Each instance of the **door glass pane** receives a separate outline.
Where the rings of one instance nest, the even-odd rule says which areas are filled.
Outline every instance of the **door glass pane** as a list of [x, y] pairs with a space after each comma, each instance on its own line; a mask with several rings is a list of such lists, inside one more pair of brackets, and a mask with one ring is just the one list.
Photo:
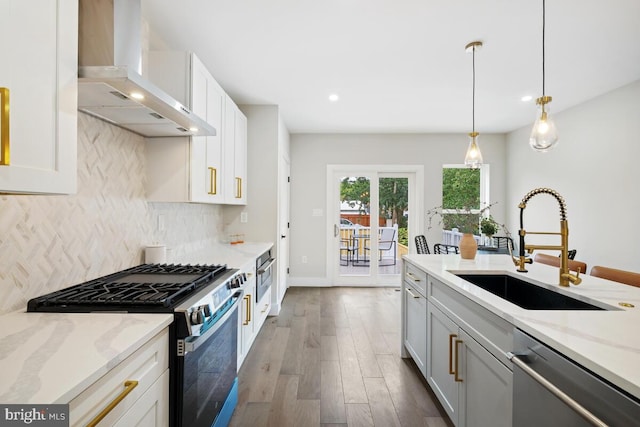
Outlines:
[[378, 259], [378, 274], [400, 274], [399, 258], [404, 254], [408, 253], [407, 240], [408, 208], [408, 178], [379, 178], [379, 208], [380, 216], [379, 220]]
[[339, 253], [340, 275], [370, 275], [370, 263], [367, 248], [370, 244], [370, 180], [366, 177], [353, 177], [345, 176], [340, 179], [340, 248]]

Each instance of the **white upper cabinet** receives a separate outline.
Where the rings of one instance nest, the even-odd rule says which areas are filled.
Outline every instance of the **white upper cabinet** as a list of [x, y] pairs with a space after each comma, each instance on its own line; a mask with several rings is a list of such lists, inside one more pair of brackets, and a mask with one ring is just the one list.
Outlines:
[[0, 128], [0, 142], [2, 157], [0, 161], [0, 192], [11, 193], [31, 193], [64, 194], [75, 193], [77, 189], [77, 60], [78, 0], [1, 0], [0, 5], [0, 43], [2, 51], [2, 65], [0, 69], [0, 85], [2, 89], [2, 98]]
[[223, 134], [223, 141], [225, 156], [225, 163], [228, 168], [225, 174], [225, 199], [227, 204], [235, 204], [242, 205], [247, 203], [247, 119], [230, 97], [226, 96], [224, 125]]
[[206, 119], [217, 131], [215, 136], [201, 137], [147, 138], [146, 146], [148, 178], [147, 183], [147, 198], [152, 201], [179, 202], [224, 203], [223, 156], [222, 134], [225, 93], [195, 54], [184, 52], [166, 52], [162, 51], [149, 53], [149, 79], [178, 100], [188, 106], [196, 114]]

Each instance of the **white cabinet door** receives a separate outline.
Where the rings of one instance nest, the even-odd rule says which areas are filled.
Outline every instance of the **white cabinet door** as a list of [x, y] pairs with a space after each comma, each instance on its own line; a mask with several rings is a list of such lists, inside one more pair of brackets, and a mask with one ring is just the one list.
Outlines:
[[241, 304], [239, 319], [239, 331], [238, 368], [239, 369], [248, 353], [253, 342], [255, 332], [254, 329], [255, 322], [254, 318], [255, 306], [255, 291], [256, 289], [255, 278], [253, 275], [245, 289], [242, 303]]
[[9, 97], [3, 96], [1, 132], [5, 137], [0, 141], [2, 156], [0, 167], [0, 192], [21, 193], [76, 193], [77, 141], [77, 45], [78, 3], [73, 0], [3, 0], [0, 4], [0, 44], [2, 48], [2, 65], [0, 69], [0, 87], [8, 89]]
[[206, 68], [198, 58], [191, 54], [191, 109], [197, 114], [205, 118], [208, 123], [215, 127], [217, 132], [215, 136], [199, 137], [193, 137], [191, 141], [191, 201], [210, 203], [224, 203], [224, 195], [222, 181], [223, 154], [222, 147], [222, 127], [225, 93]]
[[455, 360], [457, 356], [456, 341], [459, 334], [457, 325], [430, 302], [427, 307], [428, 319], [427, 348], [427, 381], [454, 424], [458, 425], [459, 400], [458, 383], [455, 379]]
[[461, 363], [459, 376], [462, 380], [461, 384], [459, 426], [482, 427], [486, 426], [499, 427], [510, 427], [512, 423], [512, 388], [513, 376], [511, 371], [463, 330], [460, 330], [460, 338], [464, 345], [459, 356]]
[[223, 140], [225, 156], [225, 165], [231, 165], [231, 168], [226, 171], [224, 176], [225, 186], [225, 199], [227, 204], [246, 204], [247, 198], [246, 190], [247, 186], [246, 174], [247, 170], [247, 119], [230, 97], [226, 96], [225, 103], [225, 114], [224, 121]]
[[426, 378], [427, 372], [426, 364], [427, 356], [427, 300], [413, 287], [405, 281], [405, 289], [404, 293], [405, 305], [405, 327], [406, 335], [404, 344], [422, 373]]

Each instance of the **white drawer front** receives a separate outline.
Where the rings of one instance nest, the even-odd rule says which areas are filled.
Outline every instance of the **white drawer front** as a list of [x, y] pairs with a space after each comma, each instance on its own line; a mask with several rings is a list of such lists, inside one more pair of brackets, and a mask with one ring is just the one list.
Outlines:
[[138, 381], [138, 385], [118, 403], [99, 425], [111, 425], [130, 409], [134, 404], [156, 381], [168, 368], [168, 358], [169, 348], [168, 329], [165, 329], [130, 356], [111, 370], [70, 402], [70, 426], [83, 426], [90, 422], [104, 409], [125, 391], [125, 381]]
[[406, 282], [412, 285], [421, 295], [426, 297], [427, 279], [427, 273], [415, 266], [408, 262], [404, 262], [404, 272], [403, 277]]

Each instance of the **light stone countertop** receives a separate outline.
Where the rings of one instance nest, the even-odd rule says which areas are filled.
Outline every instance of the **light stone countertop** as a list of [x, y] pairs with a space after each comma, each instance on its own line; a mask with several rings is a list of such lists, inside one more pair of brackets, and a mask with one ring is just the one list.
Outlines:
[[173, 263], [196, 264], [225, 264], [230, 268], [235, 268], [247, 271], [252, 265], [255, 269], [256, 258], [269, 249], [274, 245], [268, 242], [263, 243], [245, 242], [246, 243], [230, 245], [222, 243], [214, 244], [204, 249], [183, 255], [174, 259], [168, 259], [167, 261]]
[[[562, 289], [557, 285], [559, 277], [557, 268], [538, 263], [527, 265], [528, 273], [519, 273], [508, 255], [477, 255], [475, 260], [462, 260], [459, 255], [405, 255], [403, 259], [424, 270], [430, 275], [558, 351], [640, 399], [640, 336], [636, 329], [640, 323], [640, 288], [617, 283], [581, 274], [582, 281], [580, 285]], [[612, 311], [584, 311], [526, 310], [506, 301], [456, 276], [452, 273], [472, 273], [477, 271], [503, 273], [530, 281], [602, 307], [611, 307]], [[636, 308], [622, 308], [620, 302], [632, 303]]]
[[66, 404], [115, 366], [134, 352], [173, 321], [173, 314], [79, 313], [36, 313], [14, 312], [0, 316], [0, 403], [5, 404]]

